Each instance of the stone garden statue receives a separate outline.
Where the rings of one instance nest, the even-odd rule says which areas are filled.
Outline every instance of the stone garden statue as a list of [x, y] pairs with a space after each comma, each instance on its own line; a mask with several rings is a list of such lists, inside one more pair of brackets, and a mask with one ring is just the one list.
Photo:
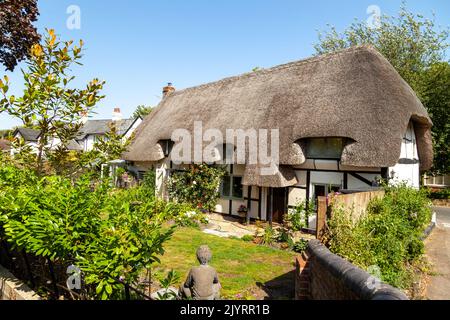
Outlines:
[[188, 276], [184, 284], [180, 289], [180, 293], [183, 298], [198, 300], [216, 300], [220, 299], [220, 291], [221, 287], [216, 270], [208, 264], [212, 257], [212, 254], [208, 246], [204, 245], [197, 250], [197, 258], [200, 264], [200, 266], [193, 267], [190, 271]]

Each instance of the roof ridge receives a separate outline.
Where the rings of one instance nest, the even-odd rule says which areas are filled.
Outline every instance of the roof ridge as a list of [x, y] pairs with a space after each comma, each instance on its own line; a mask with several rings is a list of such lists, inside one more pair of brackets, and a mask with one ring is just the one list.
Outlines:
[[[89, 119], [86, 121], [115, 121], [112, 119]], [[126, 118], [119, 120], [114, 120], [117, 121], [121, 121], [134, 120], [134, 118]]]
[[[192, 91], [197, 89], [201, 89], [223, 83], [227, 83], [240, 78], [252, 77], [261, 75], [302, 65], [312, 63], [319, 61], [329, 60], [337, 57], [341, 55], [359, 51], [368, 50], [374, 52], [378, 52], [372, 45], [368, 44], [364, 44], [347, 48], [333, 52], [320, 55], [316, 56], [312, 56], [307, 58], [278, 65], [268, 68], [252, 72], [249, 72], [238, 75], [223, 78], [219, 80], [214, 81], [187, 88], [181, 90], [175, 91], [168, 96], [168, 98], [187, 92]], [[163, 99], [161, 102], [165, 101], [167, 99]]]

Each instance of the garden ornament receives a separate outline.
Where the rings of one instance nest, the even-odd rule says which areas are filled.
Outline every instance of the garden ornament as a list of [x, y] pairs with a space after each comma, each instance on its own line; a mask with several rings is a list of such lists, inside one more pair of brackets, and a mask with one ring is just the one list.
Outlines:
[[201, 300], [216, 300], [220, 299], [220, 291], [221, 287], [216, 270], [212, 267], [208, 265], [212, 257], [212, 254], [208, 246], [202, 244], [197, 251], [197, 258], [200, 264], [200, 266], [193, 267], [190, 271], [188, 276], [185, 282], [180, 289], [181, 297], [186, 299]]

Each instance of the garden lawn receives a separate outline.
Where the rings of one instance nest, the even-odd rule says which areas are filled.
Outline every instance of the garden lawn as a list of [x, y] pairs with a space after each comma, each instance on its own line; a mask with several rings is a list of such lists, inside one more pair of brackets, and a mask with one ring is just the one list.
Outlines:
[[[158, 277], [172, 269], [178, 272], [181, 276], [179, 286], [184, 281], [191, 267], [198, 264], [196, 257], [196, 251], [198, 247], [205, 244], [209, 246], [213, 253], [213, 257], [210, 265], [216, 268], [222, 287], [222, 297], [230, 299], [257, 299], [270, 296], [267, 292], [267, 287], [286, 287], [278, 290], [279, 294], [274, 298], [281, 299], [287, 299], [292, 298], [291, 292], [293, 291], [294, 283], [293, 271], [294, 269], [295, 253], [276, 249], [251, 243], [236, 239], [224, 238], [206, 234], [197, 229], [189, 228], [179, 228], [168, 242], [164, 245], [165, 253], [161, 259], [161, 264], [154, 269]], [[266, 290], [261, 289], [266, 286]]]

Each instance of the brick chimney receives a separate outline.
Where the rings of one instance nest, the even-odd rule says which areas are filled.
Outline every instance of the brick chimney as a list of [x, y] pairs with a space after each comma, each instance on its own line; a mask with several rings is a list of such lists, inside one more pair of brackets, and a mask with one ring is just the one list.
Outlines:
[[168, 83], [168, 85], [163, 88], [163, 99], [169, 95], [173, 92], [175, 91], [175, 89], [172, 85], [172, 83]]
[[112, 121], [119, 121], [123, 119], [123, 116], [121, 112], [120, 108], [114, 108], [114, 110], [112, 114]]

